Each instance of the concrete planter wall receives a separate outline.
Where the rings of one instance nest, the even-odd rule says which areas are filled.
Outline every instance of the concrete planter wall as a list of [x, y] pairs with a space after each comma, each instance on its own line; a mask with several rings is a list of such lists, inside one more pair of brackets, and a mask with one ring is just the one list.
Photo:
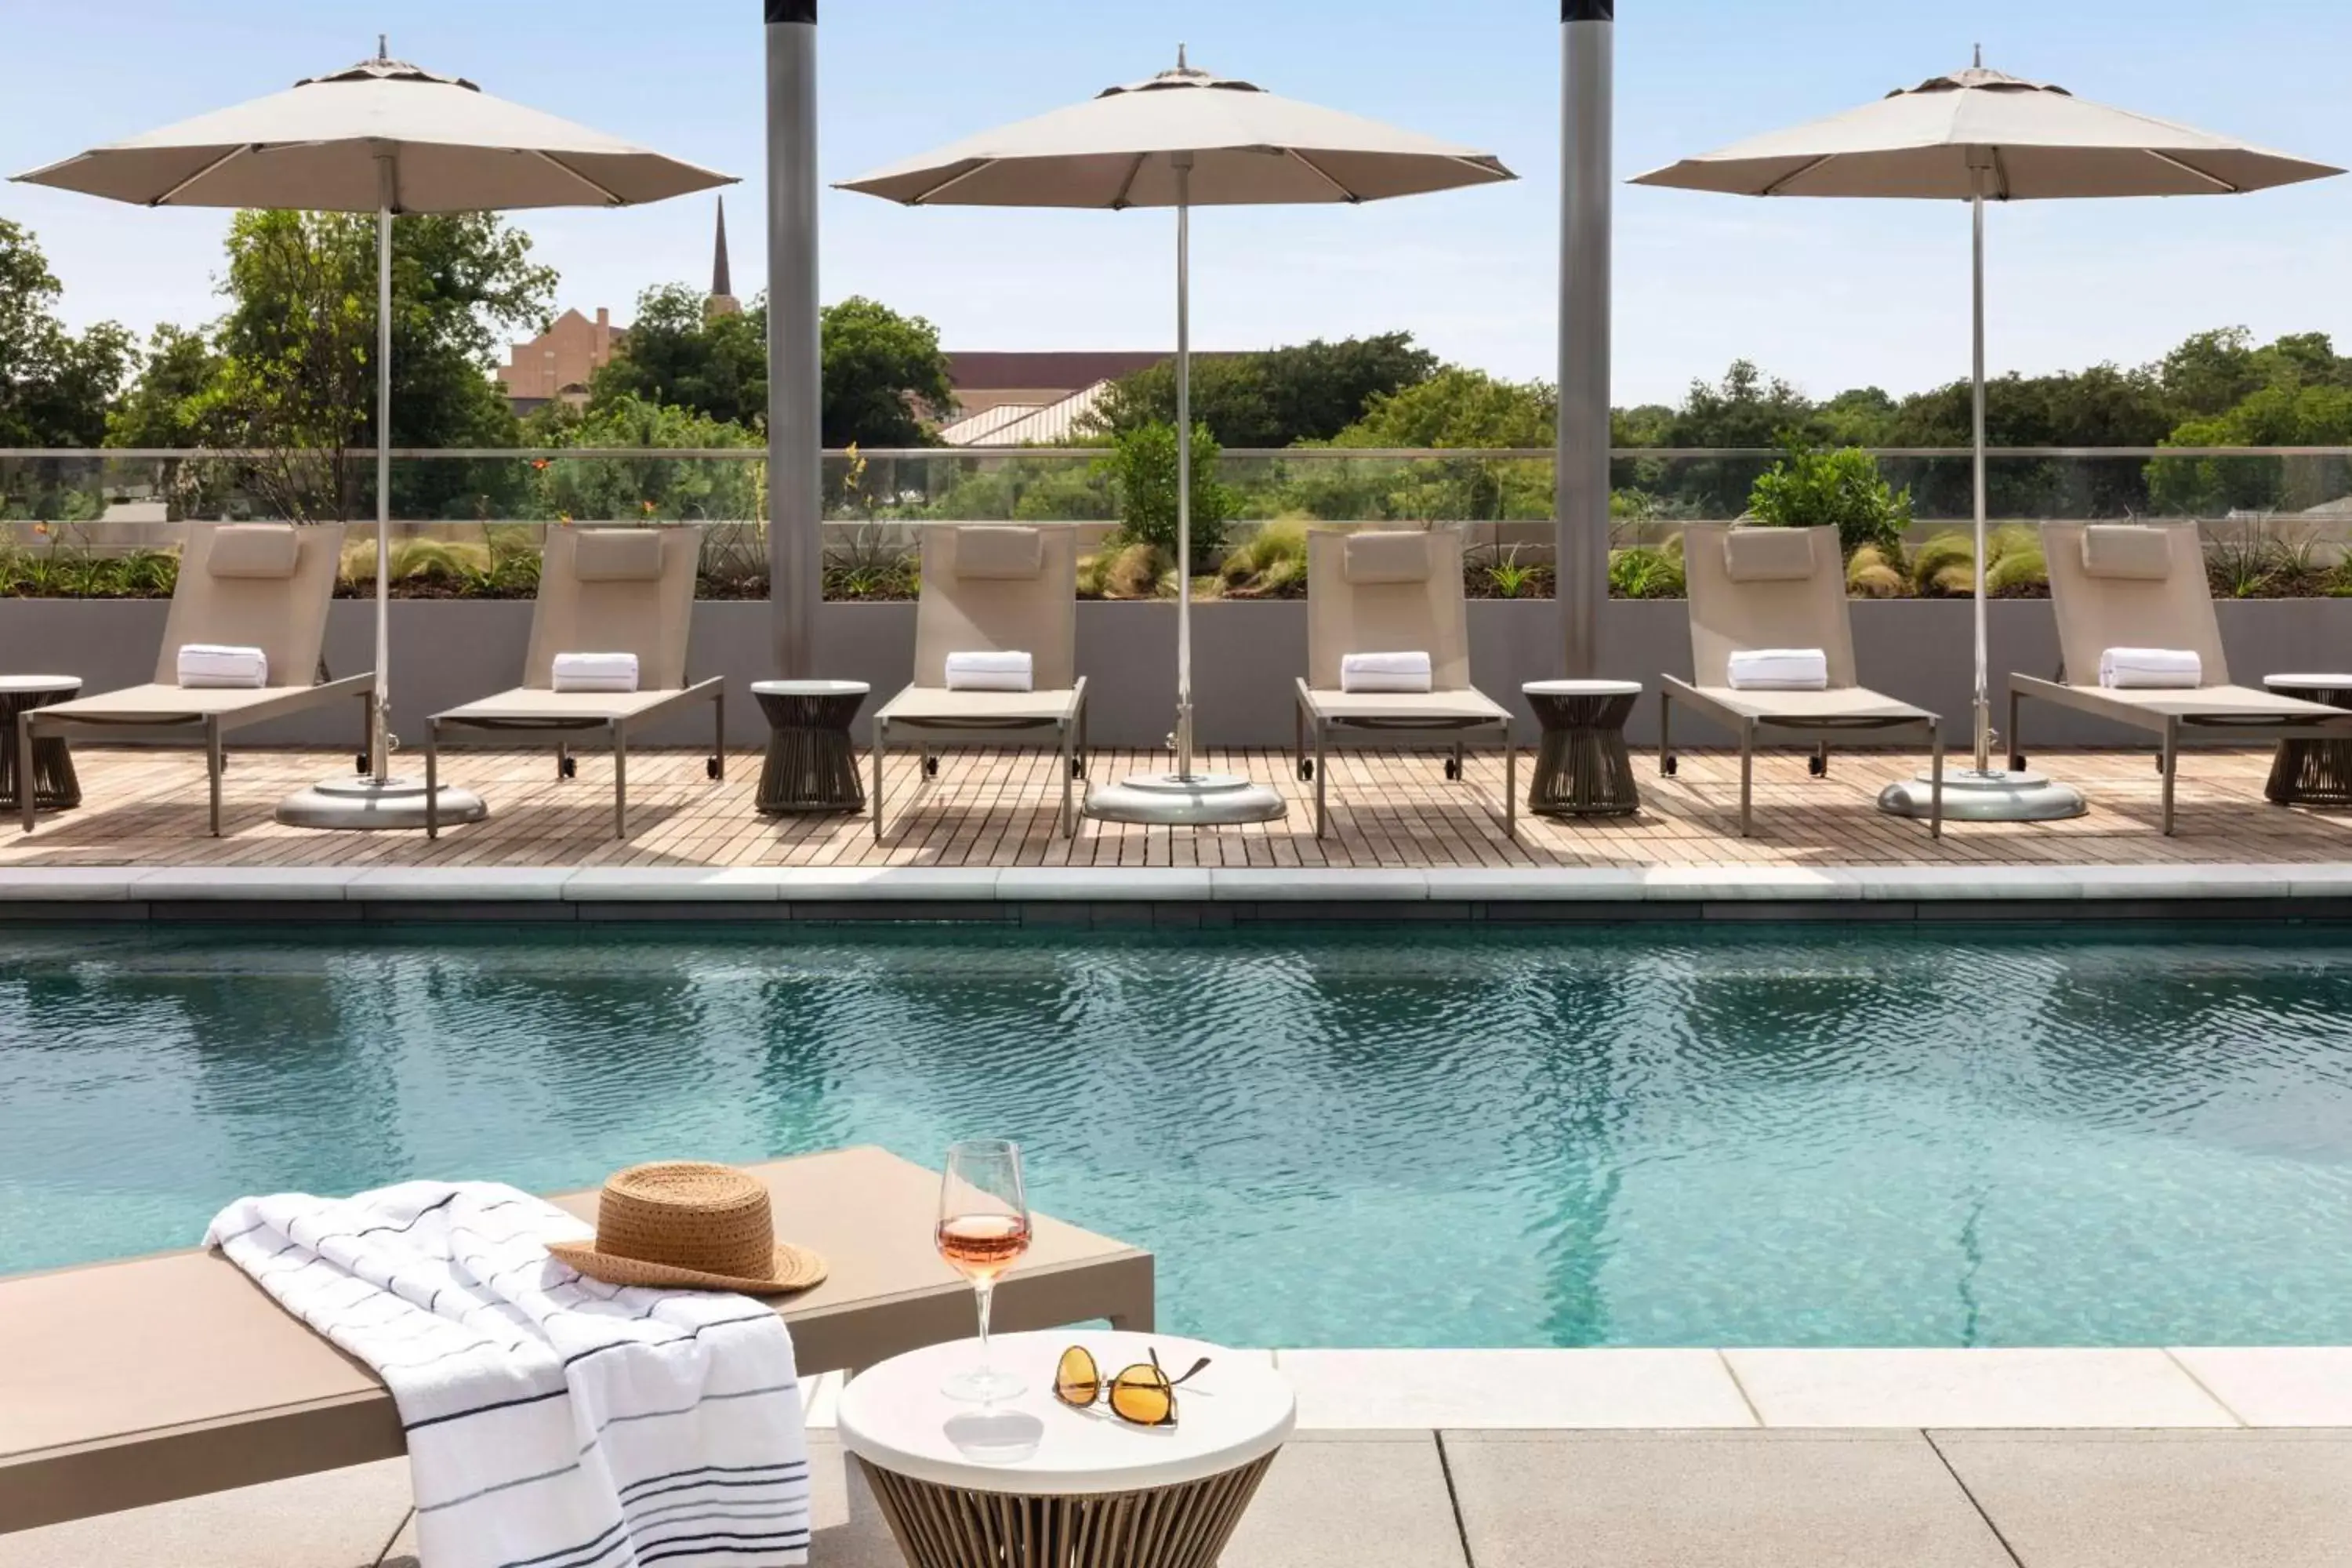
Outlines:
[[[1287, 744], [1292, 737], [1293, 679], [1306, 668], [1305, 605], [1233, 602], [1195, 606], [1195, 691], [1204, 741], [1212, 744]], [[394, 727], [413, 746], [422, 746], [425, 715], [505, 688], [519, 675], [532, 609], [527, 602], [399, 601], [393, 605]], [[159, 602], [18, 600], [0, 604], [0, 670], [81, 675], [91, 692], [152, 679], [166, 606]], [[1094, 739], [1116, 746], [1155, 745], [1172, 725], [1175, 609], [1167, 604], [1084, 603], [1078, 607], [1078, 666], [1088, 674]], [[1969, 605], [1963, 602], [1857, 601], [1851, 606], [1859, 663], [1866, 681], [1889, 694], [1948, 715], [1955, 746], [1966, 746], [1972, 677]], [[2352, 660], [2352, 600], [2233, 601], [2218, 606], [2234, 678], [2250, 685], [2273, 671], [2340, 668]], [[1559, 674], [1559, 613], [1549, 601], [1476, 601], [1469, 605], [1474, 672], [1488, 693], [1520, 709], [1525, 737], [1534, 727], [1517, 694], [1520, 682]], [[773, 673], [767, 604], [708, 601], [697, 608], [694, 672], [730, 679], [730, 738], [751, 744], [766, 731], [747, 684]], [[823, 674], [868, 680], [883, 699], [910, 675], [915, 607], [910, 604], [826, 605], [817, 638]], [[1654, 684], [1659, 672], [1689, 675], [1686, 609], [1681, 601], [1611, 602], [1603, 620], [1604, 674]], [[1996, 723], [2005, 722], [2005, 683], [2011, 669], [2048, 677], [2058, 666], [2054, 624], [2048, 602], [2003, 600], [1990, 606]], [[2144, 737], [2046, 707], [2027, 710], [2029, 746], [2144, 743]], [[371, 605], [339, 600], [331, 613], [325, 657], [336, 674], [366, 669], [373, 644]], [[347, 745], [359, 739], [357, 704], [350, 713], [315, 714], [248, 733], [246, 743]], [[698, 743], [709, 734], [698, 719], [648, 736], [653, 743]], [[1638, 743], [1655, 740], [1655, 700], [1644, 698], [1630, 732]], [[1685, 737], [1695, 744], [1720, 742], [1694, 721]]]

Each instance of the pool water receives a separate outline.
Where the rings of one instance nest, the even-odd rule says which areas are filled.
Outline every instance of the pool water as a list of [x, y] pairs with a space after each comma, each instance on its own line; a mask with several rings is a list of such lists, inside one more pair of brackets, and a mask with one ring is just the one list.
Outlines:
[[541, 1190], [583, 1186], [644, 1158], [754, 1158], [871, 1141], [928, 1163], [956, 1136], [996, 1133], [1024, 1142], [1037, 1206], [1157, 1251], [1163, 1325], [1229, 1342], [1365, 1345], [2352, 1343], [2352, 935], [2319, 929], [1789, 927], [1364, 928], [1069, 935], [950, 927], [324, 931], [86, 928], [9, 938], [0, 949], [0, 1272], [194, 1244], [215, 1208], [246, 1191], [347, 1191], [414, 1175], [495, 1178]]

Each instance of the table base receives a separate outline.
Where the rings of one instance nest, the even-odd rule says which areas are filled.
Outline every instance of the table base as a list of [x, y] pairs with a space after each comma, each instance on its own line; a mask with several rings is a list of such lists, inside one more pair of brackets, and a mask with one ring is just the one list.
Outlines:
[[[58, 811], [79, 807], [83, 799], [67, 740], [60, 735], [36, 740], [32, 744], [31, 774], [35, 805], [40, 811]], [[69, 689], [35, 693], [10, 692], [0, 696], [0, 809], [14, 814], [20, 810], [24, 770], [20, 766], [18, 713], [63, 700], [74, 694]]]
[[1620, 816], [1638, 814], [1641, 802], [1622, 730], [1634, 704], [1631, 695], [1563, 697], [1531, 696], [1529, 700], [1543, 725], [1528, 804], [1531, 813], [1551, 816]]
[[1213, 1568], [1275, 1457], [1272, 1453], [1240, 1468], [1201, 1480], [1136, 1491], [1053, 1496], [982, 1492], [918, 1481], [856, 1459], [910, 1568]]
[[772, 728], [755, 798], [755, 808], [763, 815], [854, 814], [863, 811], [866, 800], [848, 727], [866, 694], [862, 689], [853, 694], [812, 696], [756, 693]]

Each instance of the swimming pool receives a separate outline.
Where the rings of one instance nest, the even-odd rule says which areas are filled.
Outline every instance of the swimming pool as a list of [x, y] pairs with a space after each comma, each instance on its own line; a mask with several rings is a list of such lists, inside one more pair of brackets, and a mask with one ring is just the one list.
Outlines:
[[0, 951], [0, 1272], [193, 1244], [216, 1205], [247, 1190], [344, 1191], [412, 1175], [497, 1177], [540, 1190], [592, 1184], [612, 1167], [650, 1157], [749, 1158], [873, 1141], [930, 1164], [953, 1136], [991, 1132], [1024, 1141], [1039, 1207], [1157, 1250], [1164, 1326], [1238, 1343], [1440, 1345], [2352, 1343], [2352, 933], [2287, 928], [1930, 930], [1791, 925], [1711, 929], [1403, 927], [1071, 935], [952, 927], [645, 927], [547, 934], [465, 927], [378, 933], [96, 926], [9, 938]]

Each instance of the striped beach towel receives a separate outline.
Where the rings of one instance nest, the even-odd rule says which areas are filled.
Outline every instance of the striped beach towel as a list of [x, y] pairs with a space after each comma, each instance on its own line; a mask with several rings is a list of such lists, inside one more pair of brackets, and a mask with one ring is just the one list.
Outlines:
[[809, 1536], [809, 1486], [803, 1420], [789, 1332], [771, 1307], [740, 1295], [616, 1287], [588, 1279], [548, 1255], [545, 1242], [585, 1238], [589, 1227], [544, 1201], [499, 1184], [413, 1182], [340, 1199], [291, 1194], [243, 1198], [220, 1213], [205, 1237], [292, 1314], [377, 1372], [393, 1395], [407, 1439], [423, 1563], [433, 1568], [695, 1568], [701, 1563], [751, 1568], [804, 1563]]

